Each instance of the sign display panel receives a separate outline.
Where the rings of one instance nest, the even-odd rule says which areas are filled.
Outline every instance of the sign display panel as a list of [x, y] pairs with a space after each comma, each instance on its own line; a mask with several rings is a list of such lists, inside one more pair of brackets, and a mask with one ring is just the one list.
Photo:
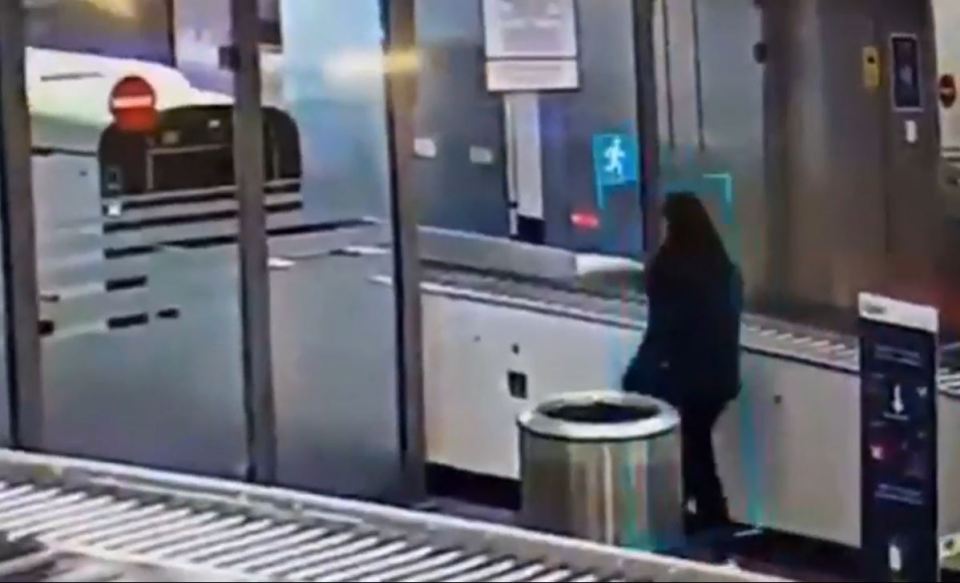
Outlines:
[[938, 541], [937, 397], [938, 314], [935, 309], [865, 294], [860, 299], [861, 359], [861, 384], [862, 536], [866, 575], [874, 581], [933, 581], [939, 578], [940, 552]]

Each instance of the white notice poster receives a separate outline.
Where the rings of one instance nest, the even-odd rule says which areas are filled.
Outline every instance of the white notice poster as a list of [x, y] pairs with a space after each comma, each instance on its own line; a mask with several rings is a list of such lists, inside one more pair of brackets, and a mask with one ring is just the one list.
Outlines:
[[486, 53], [487, 59], [573, 59], [577, 57], [577, 39], [575, 5], [574, 0], [483, 0]]

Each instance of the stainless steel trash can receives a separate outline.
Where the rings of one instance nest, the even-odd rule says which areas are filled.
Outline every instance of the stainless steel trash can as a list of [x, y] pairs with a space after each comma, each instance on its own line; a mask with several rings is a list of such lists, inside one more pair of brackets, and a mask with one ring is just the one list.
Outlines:
[[522, 520], [527, 527], [619, 546], [654, 551], [663, 551], [679, 547], [683, 540], [681, 452], [680, 421], [678, 413], [666, 403], [650, 398], [616, 392], [592, 392], [563, 396], [544, 403], [519, 417], [522, 491]]

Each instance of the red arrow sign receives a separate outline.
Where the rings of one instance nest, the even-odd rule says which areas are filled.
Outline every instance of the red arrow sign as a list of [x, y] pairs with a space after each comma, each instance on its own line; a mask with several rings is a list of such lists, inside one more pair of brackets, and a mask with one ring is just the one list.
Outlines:
[[956, 80], [953, 74], [951, 74], [941, 76], [939, 84], [939, 96], [943, 107], [948, 109], [953, 107], [957, 100], [958, 96], [958, 90]]

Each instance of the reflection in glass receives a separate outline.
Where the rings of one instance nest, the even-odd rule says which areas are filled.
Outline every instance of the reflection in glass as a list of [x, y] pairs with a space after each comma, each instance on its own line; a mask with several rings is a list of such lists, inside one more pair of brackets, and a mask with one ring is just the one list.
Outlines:
[[282, 50], [263, 62], [264, 85], [276, 96], [278, 107], [290, 115], [299, 128], [303, 170], [302, 196], [304, 229], [298, 237], [274, 236], [271, 240], [272, 255], [293, 260], [289, 266], [271, 272], [273, 349], [279, 449], [279, 479], [284, 484], [375, 498], [395, 494], [400, 481], [400, 418], [397, 382], [396, 303], [391, 283], [393, 259], [390, 222], [390, 170], [385, 78], [386, 68], [416, 66], [416, 58], [405, 54], [384, 59], [383, 3], [378, 0], [333, 1], [283, 0], [279, 3], [282, 28]]
[[[232, 41], [227, 0], [31, 2], [27, 72], [32, 121], [42, 323], [43, 383], [47, 403], [48, 449], [59, 452], [238, 477], [246, 473], [237, 258], [237, 205], [234, 191], [232, 77], [221, 49]], [[414, 55], [397, 55], [384, 60], [381, 2], [318, 2], [311, 0], [265, 0], [260, 4], [264, 113], [264, 196], [269, 234], [275, 371], [281, 476], [283, 483], [370, 496], [383, 496], [398, 485], [400, 439], [396, 371], [395, 299], [391, 281], [390, 183], [385, 70], [418, 65]]]
[[[54, 451], [220, 475], [243, 476], [247, 464], [241, 398], [240, 328], [237, 298], [236, 225], [232, 156], [232, 96], [226, 91], [200, 88], [172, 66], [168, 3], [139, 0], [126, 2], [46, 2], [34, 5], [28, 14], [32, 45], [27, 48], [27, 82], [33, 134], [33, 162], [41, 310], [43, 385], [46, 406], [47, 448]], [[296, 212], [299, 159], [296, 132], [288, 116], [268, 111], [265, 132], [271, 210], [279, 213]]]

